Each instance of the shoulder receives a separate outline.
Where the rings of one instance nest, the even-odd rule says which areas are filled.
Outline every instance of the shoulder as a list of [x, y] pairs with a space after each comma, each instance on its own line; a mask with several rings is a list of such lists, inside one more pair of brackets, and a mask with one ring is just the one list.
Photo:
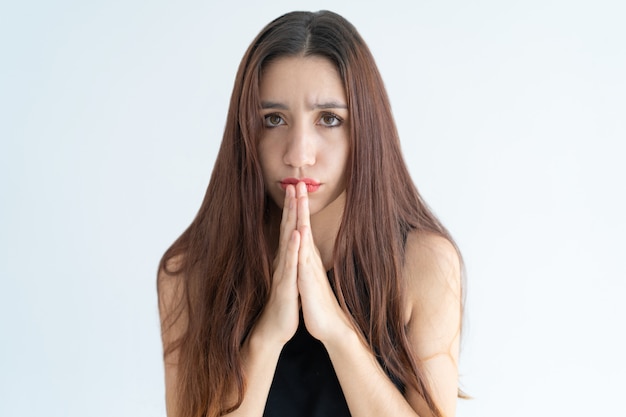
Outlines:
[[407, 236], [403, 274], [405, 281], [406, 294], [405, 307], [405, 318], [407, 322], [418, 313], [431, 312], [445, 300], [452, 301], [459, 304], [460, 310], [461, 294], [461, 260], [458, 252], [454, 244], [444, 237], [433, 233], [414, 231]]
[[433, 233], [414, 231], [408, 234], [405, 251], [404, 274], [410, 284], [418, 285], [423, 284], [431, 284], [435, 285], [442, 280], [449, 284], [460, 284], [461, 263], [459, 254], [456, 248], [451, 241], [444, 237]]
[[183, 264], [183, 255], [177, 255], [161, 263], [158, 273], [157, 281], [158, 301], [159, 311], [163, 341], [166, 345], [179, 338], [186, 328], [187, 324], [186, 305], [184, 301], [184, 277], [181, 268]]
[[183, 285], [183, 277], [180, 271], [183, 264], [183, 255], [178, 255], [165, 260], [159, 267], [157, 278], [157, 288], [159, 299], [159, 308], [163, 307], [162, 302], [167, 304], [179, 295]]

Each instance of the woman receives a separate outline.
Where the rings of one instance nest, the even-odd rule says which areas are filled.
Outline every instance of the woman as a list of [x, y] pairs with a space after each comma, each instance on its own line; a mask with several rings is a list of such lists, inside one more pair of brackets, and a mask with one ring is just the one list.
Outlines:
[[461, 317], [461, 261], [451, 237], [419, 197], [405, 166], [384, 86], [368, 48], [351, 24], [332, 12], [295, 12], [282, 16], [263, 29], [247, 51], [238, 70], [222, 143], [202, 206], [192, 224], [165, 253], [160, 264], [158, 285], [164, 352], [168, 416], [454, 416], [457, 393], [457, 370]]

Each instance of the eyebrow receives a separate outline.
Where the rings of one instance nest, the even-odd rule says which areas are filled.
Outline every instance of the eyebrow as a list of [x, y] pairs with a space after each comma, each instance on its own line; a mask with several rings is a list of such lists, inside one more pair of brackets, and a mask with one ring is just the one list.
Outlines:
[[[315, 103], [308, 107], [312, 110], [321, 109], [347, 109], [348, 107], [347, 105], [341, 102], [333, 101], [328, 101], [330, 102]], [[288, 110], [288, 106], [284, 104], [279, 102], [267, 101], [261, 101], [261, 109], [269, 109]]]

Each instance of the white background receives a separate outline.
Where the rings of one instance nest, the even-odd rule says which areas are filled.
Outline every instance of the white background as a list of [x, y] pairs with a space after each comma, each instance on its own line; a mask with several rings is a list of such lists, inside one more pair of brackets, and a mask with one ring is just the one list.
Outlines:
[[249, 42], [269, 20], [293, 9], [338, 11], [355, 24], [371, 47], [388, 88], [408, 164], [422, 194], [453, 233], [463, 251], [467, 266], [468, 300], [461, 368], [463, 386], [475, 399], [459, 402], [459, 416], [623, 415], [625, 359], [624, 320], [626, 205], [623, 143], [626, 138], [626, 7], [622, 1], [366, 1], [176, 2], [154, 1], [4, 1], [0, 6], [0, 416], [164, 416], [163, 381], [155, 283], [157, 262], [165, 249], [192, 220], [204, 194], [219, 143], [236, 68]]

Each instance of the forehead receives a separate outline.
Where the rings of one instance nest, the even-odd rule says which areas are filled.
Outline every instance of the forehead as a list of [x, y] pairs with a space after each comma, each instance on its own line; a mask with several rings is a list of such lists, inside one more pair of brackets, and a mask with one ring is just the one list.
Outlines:
[[268, 63], [263, 69], [260, 80], [259, 91], [262, 100], [284, 100], [291, 97], [305, 95], [308, 100], [329, 99], [345, 101], [345, 93], [343, 83], [336, 67], [333, 62], [326, 58], [319, 56], [296, 56], [294, 57], [282, 57]]

